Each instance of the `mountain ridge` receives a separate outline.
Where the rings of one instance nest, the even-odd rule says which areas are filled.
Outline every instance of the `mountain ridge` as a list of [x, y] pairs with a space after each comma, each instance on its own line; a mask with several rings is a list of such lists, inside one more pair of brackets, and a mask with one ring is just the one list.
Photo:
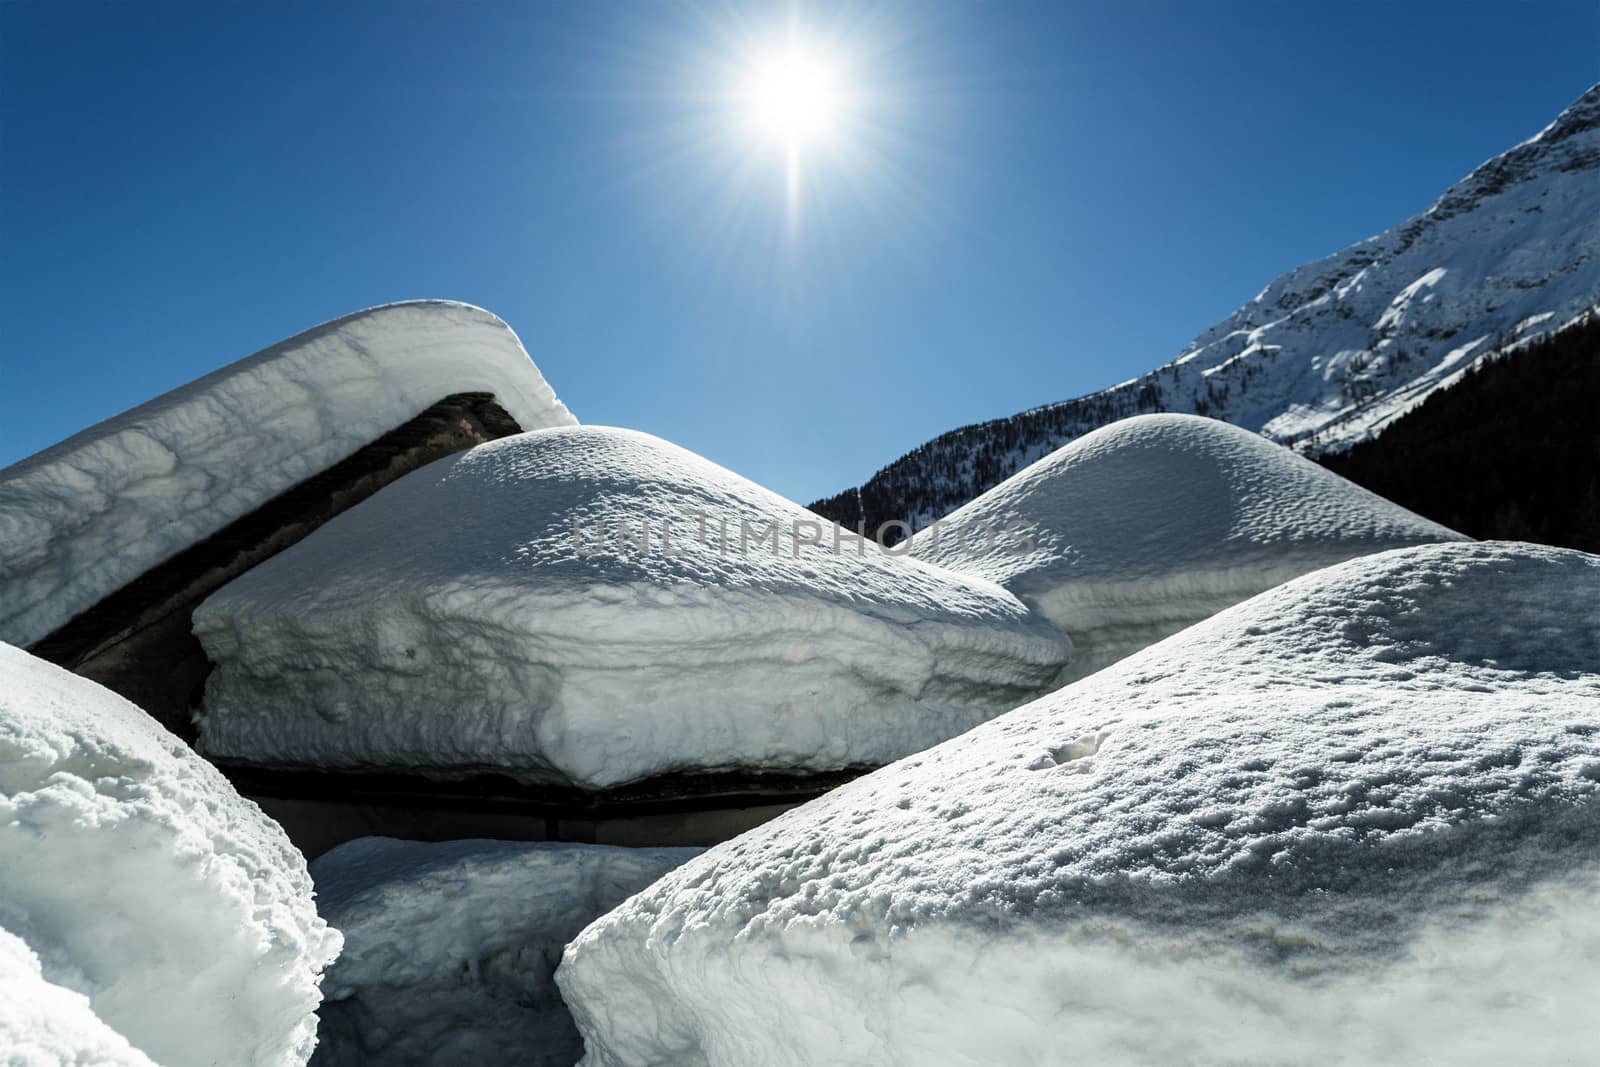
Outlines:
[[1197, 337], [1173, 360], [1149, 372], [1094, 393], [951, 430], [917, 447], [883, 468], [862, 485], [814, 502], [811, 509], [847, 526], [902, 520], [921, 527], [1078, 436], [1130, 415], [1167, 410], [1204, 415], [1242, 426], [1311, 456], [1340, 451], [1373, 436], [1435, 391], [1453, 383], [1482, 358], [1504, 354], [1573, 323], [1600, 299], [1600, 88], [1597, 83], [1533, 136], [1475, 168], [1421, 213], [1388, 230], [1279, 276], [1234, 313]]

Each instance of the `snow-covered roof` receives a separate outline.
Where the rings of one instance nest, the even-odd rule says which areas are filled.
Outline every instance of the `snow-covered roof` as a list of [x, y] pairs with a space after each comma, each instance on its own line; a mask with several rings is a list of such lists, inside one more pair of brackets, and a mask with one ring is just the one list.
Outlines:
[[329, 1067], [355, 1067], [373, 1063], [401, 1067], [470, 1063], [570, 1067], [582, 1056], [582, 1043], [552, 979], [564, 945], [591, 921], [700, 851], [692, 848], [625, 848], [565, 843], [470, 840], [431, 843], [367, 837], [344, 844], [311, 864], [322, 916], [345, 935], [345, 949], [324, 980], [317, 1063]]
[[1309, 571], [1361, 555], [1414, 544], [1463, 539], [1462, 535], [1389, 502], [1279, 445], [1227, 423], [1189, 415], [1164, 414], [1133, 417], [1087, 434], [1026, 468], [912, 538], [911, 554], [922, 560], [999, 582], [1070, 635], [1074, 643], [1073, 677], [1082, 676], [1243, 599]]
[[410, 474], [212, 595], [194, 614], [194, 629], [216, 667], [207, 685], [199, 744], [212, 756], [269, 765], [400, 768], [447, 775], [489, 769], [537, 781], [603, 788], [675, 772], [813, 772], [877, 765], [960, 732], [1044, 690], [1068, 655], [1064, 639], [1001, 587], [846, 541], [837, 550], [816, 515], [682, 448], [639, 432], [593, 427], [544, 430], [488, 443]]
[[1492, 541], [1421, 546], [1350, 561], [1297, 579], [949, 742], [879, 770], [697, 857], [595, 923], [570, 945], [557, 977], [596, 1063], [812, 1064], [817, 1063], [1559, 1063], [1590, 1057], [1600, 889], [1600, 556]]
[[151, 1058], [169, 1067], [219, 1064], [304, 1065], [314, 1043], [319, 970], [337, 953], [341, 938], [316, 916], [306, 864], [275, 823], [235, 792], [220, 773], [122, 697], [8, 645], [0, 644], [0, 924], [42, 960], [44, 979], [88, 996], [94, 1014]]
[[488, 392], [525, 430], [574, 422], [504, 321], [476, 307], [445, 301], [417, 301], [374, 308], [325, 323], [79, 433], [0, 472], [0, 639], [29, 646], [153, 567], [224, 527], [297, 483], [329, 467], [449, 395]]

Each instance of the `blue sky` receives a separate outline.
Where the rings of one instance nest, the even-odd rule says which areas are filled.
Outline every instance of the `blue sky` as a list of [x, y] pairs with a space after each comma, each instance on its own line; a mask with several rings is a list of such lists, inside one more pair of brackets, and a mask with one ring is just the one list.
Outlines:
[[[1165, 361], [1284, 270], [1401, 222], [1478, 163], [1535, 132], [1600, 76], [1600, 4], [940, 3], [781, 6], [628, 2], [143, 3], [2, 0], [0, 29], [0, 464], [9, 463], [99, 420], [318, 322], [367, 305], [420, 296], [479, 303], [507, 319], [579, 419], [656, 432], [803, 502], [860, 481], [911, 446], [949, 428], [1102, 388]], [[853, 87], [853, 120], [827, 151], [805, 155], [796, 215], [788, 215], [784, 157], [731, 120], [723, 98], [734, 70], [793, 16], [832, 51]]]

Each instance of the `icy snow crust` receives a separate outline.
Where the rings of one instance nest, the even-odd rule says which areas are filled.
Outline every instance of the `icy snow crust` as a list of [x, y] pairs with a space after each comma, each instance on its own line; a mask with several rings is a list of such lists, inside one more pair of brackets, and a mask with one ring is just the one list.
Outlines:
[[487, 391], [525, 430], [576, 422], [556, 397], [507, 325], [492, 314], [465, 304], [424, 300], [374, 308], [326, 323], [81, 432], [63, 442], [0, 472], [0, 639], [28, 646], [140, 575], [451, 395]]
[[0, 1010], [0, 1031], [44, 1012], [44, 1025], [65, 1039], [73, 1034], [107, 1050], [105, 1063], [144, 1063], [84, 1021], [94, 1016], [166, 1067], [221, 1064], [273, 1067], [304, 1064], [312, 1051], [320, 969], [336, 954], [341, 940], [316, 915], [306, 865], [277, 825], [237, 794], [219, 773], [123, 698], [10, 646], [0, 644], [0, 928], [22, 939], [43, 963], [43, 980], [88, 997], [92, 1014], [64, 990], [45, 989], [28, 976], [34, 966], [9, 943], [0, 945], [0, 982], [34, 984], [39, 1001]]
[[1466, 539], [1461, 535], [1398, 506], [1259, 436], [1219, 421], [1186, 415], [1137, 416], [1088, 434], [1034, 464], [951, 514], [937, 528], [912, 538], [913, 556], [1000, 583], [1071, 636], [1074, 653], [1069, 678], [1079, 678], [1255, 594], [1312, 570], [1357, 556], [1415, 544]]
[[428, 844], [370, 837], [347, 843], [311, 864], [323, 916], [346, 935], [343, 954], [327, 975], [316, 1066], [321, 1067], [429, 1067], [436, 1064], [523, 1064], [532, 1067], [571, 1067], [582, 1055], [582, 1043], [552, 978], [564, 945], [591, 921], [701, 850], [686, 848], [633, 849], [588, 845], [470, 840]]
[[154, 1063], [94, 1015], [87, 998], [44, 979], [37, 956], [18, 937], [0, 928], [0, 1055], [7, 1067], [155, 1067]]
[[[208, 681], [199, 742], [208, 754], [262, 764], [404, 768], [447, 774], [492, 769], [527, 779], [602, 788], [674, 772], [822, 771], [881, 764], [963, 731], [1044, 690], [1069, 654], [1065, 640], [1008, 593], [991, 583], [866, 548], [803, 545], [819, 527], [818, 516], [698, 456], [646, 434], [607, 428], [563, 428], [493, 441], [410, 474], [211, 596], [194, 614], [194, 629], [217, 668]], [[614, 534], [645, 528], [648, 549]]]
[[703, 854], [592, 925], [570, 945], [557, 978], [588, 1045], [587, 1065], [983, 1064], [1480, 1064], [1583, 1062], [1592, 1057], [1600, 901], [1600, 556], [1512, 543], [1453, 543], [1405, 549], [1348, 562], [1297, 579], [950, 742], [893, 764]]

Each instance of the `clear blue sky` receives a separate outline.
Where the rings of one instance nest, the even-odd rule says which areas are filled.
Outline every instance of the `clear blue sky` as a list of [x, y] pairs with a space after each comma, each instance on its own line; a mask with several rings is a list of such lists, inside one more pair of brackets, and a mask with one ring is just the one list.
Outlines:
[[802, 502], [860, 481], [910, 446], [952, 427], [1095, 390], [1159, 364], [1286, 269], [1394, 225], [1481, 161], [1535, 132], [1600, 76], [1600, 4], [1045, 3], [977, 2], [804, 6], [800, 19], [839, 48], [857, 95], [856, 122], [830, 157], [805, 160], [797, 219], [786, 218], [783, 158], [744, 135], [715, 104], [729, 67], [786, 17], [780, 6], [628, 2], [140, 3], [3, 0], [0, 24], [0, 464], [11, 462], [92, 423], [329, 317], [396, 298], [447, 297], [484, 305], [510, 322], [562, 397], [583, 421], [641, 428], [676, 441]]

